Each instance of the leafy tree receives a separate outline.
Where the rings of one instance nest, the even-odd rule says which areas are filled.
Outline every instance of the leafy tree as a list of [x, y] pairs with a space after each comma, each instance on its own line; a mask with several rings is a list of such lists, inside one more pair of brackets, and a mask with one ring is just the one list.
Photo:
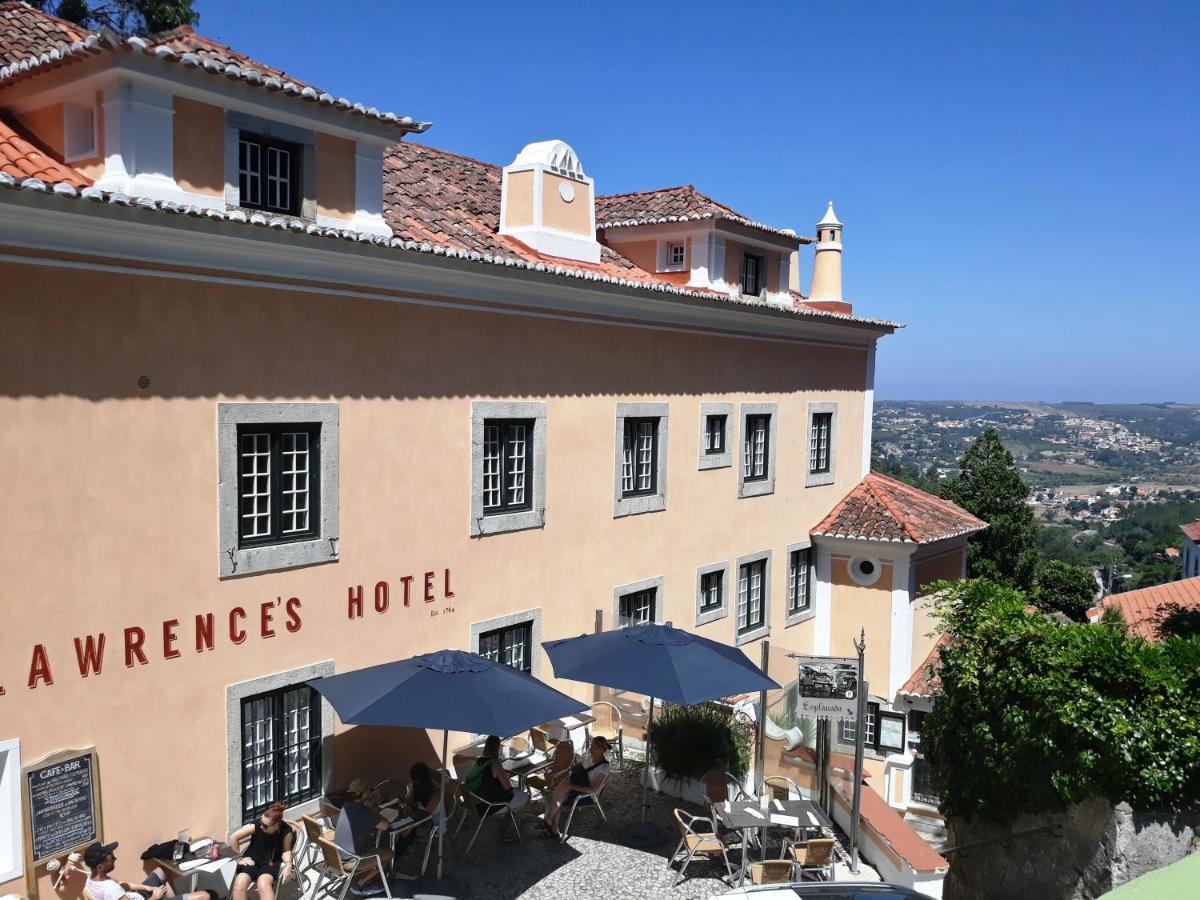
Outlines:
[[30, 0], [32, 5], [49, 13], [90, 28], [110, 27], [121, 33], [145, 35], [167, 31], [181, 25], [196, 25], [199, 21], [199, 13], [193, 9], [194, 0]]
[[945, 815], [1006, 823], [1022, 813], [1057, 812], [1089, 796], [1101, 796], [1113, 803], [1127, 801], [1138, 811], [1172, 803], [1186, 808], [1200, 802], [1200, 637], [1177, 638], [1154, 644], [1127, 633], [1120, 621], [1107, 616], [1101, 625], [1060, 624], [1042, 614], [1029, 612], [1024, 594], [985, 579], [944, 584], [937, 611], [949, 640], [940, 652], [939, 691], [921, 729], [922, 747], [930, 761]]
[[1062, 612], [1074, 621], [1085, 622], [1087, 611], [1093, 604], [1098, 586], [1090, 570], [1084, 567], [1055, 560], [1038, 563], [1036, 571], [1036, 584], [1033, 594], [1034, 601], [1042, 610]]
[[1160, 640], [1166, 640], [1172, 637], [1190, 638], [1200, 636], [1200, 607], [1191, 607], [1176, 603], [1168, 603], [1161, 607], [1155, 617], [1156, 630]]
[[1015, 467], [1012, 455], [1004, 447], [995, 429], [989, 428], [977, 439], [960, 460], [960, 473], [957, 479], [949, 479], [941, 484], [941, 495], [989, 523], [989, 527], [971, 538], [968, 547], [968, 576], [983, 577], [1020, 589], [1031, 589], [1038, 556], [1034, 541], [1034, 512], [1026, 502], [1030, 491]]

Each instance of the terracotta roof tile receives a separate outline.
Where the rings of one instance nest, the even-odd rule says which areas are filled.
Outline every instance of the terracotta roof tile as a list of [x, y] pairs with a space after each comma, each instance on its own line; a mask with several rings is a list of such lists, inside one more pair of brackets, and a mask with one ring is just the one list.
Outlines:
[[61, 163], [45, 149], [39, 145], [34, 137], [4, 115], [0, 114], [0, 171], [18, 179], [35, 178], [47, 183], [66, 183], [77, 189], [89, 186], [91, 181], [73, 169]]
[[291, 75], [252, 59], [234, 50], [228, 46], [196, 34], [191, 26], [184, 25], [170, 31], [156, 36], [150, 43], [150, 47], [167, 47], [180, 54], [194, 53], [202, 60], [212, 60], [223, 67], [230, 64], [255, 71], [264, 77], [275, 77], [295, 83], [302, 88], [309, 85]]
[[939, 652], [949, 641], [949, 634], [941, 634], [927, 656], [898, 691], [898, 695], [905, 695], [928, 698], [932, 696], [940, 686], [937, 670], [940, 659]]
[[725, 220], [772, 233], [797, 243], [809, 243], [812, 239], [799, 237], [789, 229], [781, 229], [754, 221], [697, 190], [691, 184], [680, 186], [633, 193], [596, 196], [596, 216], [598, 230], [649, 224], [707, 219]]
[[986, 523], [950, 502], [891, 478], [871, 472], [837, 504], [824, 520], [813, 529], [812, 535], [878, 541], [922, 544], [977, 531], [986, 527]]
[[22, 2], [0, 2], [0, 66], [8, 65], [40, 54], [59, 44], [68, 44], [86, 39], [92, 32], [75, 24], [34, 9]]
[[1180, 529], [1187, 538], [1195, 542], [1200, 542], [1200, 520], [1181, 525]]
[[1131, 633], [1137, 634], [1151, 641], [1157, 640], [1157, 617], [1161, 609], [1168, 604], [1178, 604], [1183, 607], [1200, 609], [1200, 577], [1194, 577], [1109, 596], [1104, 599], [1102, 608], [1090, 611], [1097, 619], [1104, 608], [1115, 608], [1121, 613]]

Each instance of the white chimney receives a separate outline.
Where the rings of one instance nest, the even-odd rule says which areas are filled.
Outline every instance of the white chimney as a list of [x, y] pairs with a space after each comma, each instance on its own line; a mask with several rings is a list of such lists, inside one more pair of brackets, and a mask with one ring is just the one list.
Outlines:
[[570, 146], [558, 139], [528, 144], [502, 172], [502, 191], [499, 234], [512, 236], [542, 254], [592, 263], [600, 261], [600, 246], [595, 237], [594, 181], [584, 173], [577, 156]]

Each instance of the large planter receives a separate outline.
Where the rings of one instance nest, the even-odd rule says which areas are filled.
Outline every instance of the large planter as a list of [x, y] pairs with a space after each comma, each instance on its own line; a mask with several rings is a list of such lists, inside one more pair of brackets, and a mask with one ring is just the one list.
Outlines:
[[662, 769], [652, 766], [649, 770], [649, 781], [650, 787], [660, 793], [700, 806], [704, 806], [705, 802], [702, 780], [691, 778], [674, 778], [667, 775]]

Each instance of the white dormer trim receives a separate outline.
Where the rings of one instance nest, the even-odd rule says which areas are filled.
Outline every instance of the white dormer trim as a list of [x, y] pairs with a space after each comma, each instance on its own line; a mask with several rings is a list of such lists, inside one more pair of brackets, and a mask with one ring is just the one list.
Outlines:
[[169, 90], [121, 77], [115, 79], [104, 88], [105, 167], [103, 175], [96, 181], [96, 187], [102, 190], [163, 201], [178, 201], [185, 195], [174, 179], [173, 96]]
[[[601, 257], [601, 247], [596, 239], [595, 198], [595, 184], [593, 179], [585, 174], [574, 151], [562, 141], [547, 141], [526, 145], [511, 164], [503, 168], [499, 234], [515, 237], [539, 253], [597, 264]], [[590, 199], [588, 237], [542, 224], [544, 175], [548, 173], [587, 185]], [[532, 183], [532, 223], [518, 226], [507, 226], [510, 173], [533, 172]]]

